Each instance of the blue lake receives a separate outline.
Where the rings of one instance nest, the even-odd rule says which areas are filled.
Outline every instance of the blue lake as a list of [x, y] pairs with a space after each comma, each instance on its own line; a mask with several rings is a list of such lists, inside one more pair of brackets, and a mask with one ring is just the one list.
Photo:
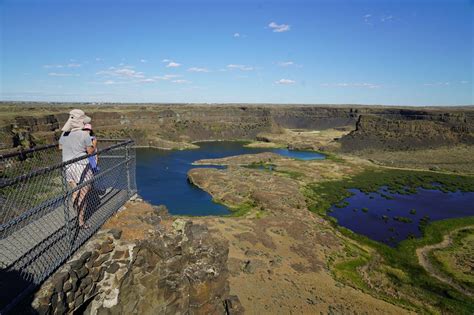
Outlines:
[[263, 152], [273, 152], [288, 157], [305, 160], [318, 159], [324, 159], [324, 155], [315, 152], [303, 151], [292, 151], [285, 149], [271, 149], [249, 148], [243, 147], [243, 142], [226, 141], [196, 143], [201, 147], [199, 149], [185, 150], [164, 150], [143, 148], [137, 149], [137, 179], [138, 193], [146, 200], [156, 205], [165, 204], [171, 214], [182, 215], [220, 215], [229, 214], [229, 210], [225, 206], [212, 202], [211, 195], [187, 182], [187, 172], [192, 168], [206, 166], [193, 166], [192, 162], [202, 159], [210, 159], [245, 154], [253, 154]]
[[[328, 214], [338, 220], [338, 224], [374, 240], [393, 246], [411, 236], [419, 238], [422, 234], [419, 228], [420, 221], [429, 216], [429, 222], [443, 219], [474, 216], [474, 192], [453, 192], [445, 193], [438, 190], [430, 190], [419, 188], [416, 194], [406, 195], [392, 194], [385, 190], [381, 190], [377, 193], [366, 194], [355, 189], [350, 190], [354, 195], [345, 199], [347, 206], [343, 203], [333, 206]], [[393, 199], [387, 199], [381, 196], [381, 192]], [[400, 220], [407, 221], [402, 218], [408, 218], [410, 222], [400, 222]]]

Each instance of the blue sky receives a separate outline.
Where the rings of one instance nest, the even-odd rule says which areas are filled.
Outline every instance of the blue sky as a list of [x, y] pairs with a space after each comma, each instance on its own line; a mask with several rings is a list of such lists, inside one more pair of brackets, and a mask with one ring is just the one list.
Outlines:
[[0, 100], [117, 102], [286, 103], [420, 105], [458, 105], [473, 104], [473, 3], [467, 0], [433, 1], [157, 1], [40, 1], [4, 0], [0, 2], [1, 26]]

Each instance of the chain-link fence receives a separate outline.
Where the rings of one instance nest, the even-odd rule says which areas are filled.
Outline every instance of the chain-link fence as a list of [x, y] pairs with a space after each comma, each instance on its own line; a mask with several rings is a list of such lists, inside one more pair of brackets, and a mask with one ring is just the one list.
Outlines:
[[8, 154], [0, 155], [0, 314], [7, 311], [35, 288], [67, 259], [115, 212], [136, 192], [135, 171], [135, 153], [132, 140], [99, 140], [97, 153], [90, 156], [86, 155], [63, 163], [57, 144]]

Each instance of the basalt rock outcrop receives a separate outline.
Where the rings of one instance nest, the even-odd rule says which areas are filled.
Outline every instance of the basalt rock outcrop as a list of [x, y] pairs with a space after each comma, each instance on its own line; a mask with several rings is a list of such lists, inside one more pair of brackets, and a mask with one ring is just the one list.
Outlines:
[[193, 224], [191, 221], [171, 218], [163, 206], [154, 207], [142, 202], [134, 202], [126, 205], [126, 209], [110, 220], [105, 226], [117, 226], [121, 228], [102, 229], [68, 262], [45, 282], [37, 292], [31, 305], [19, 305], [19, 311], [23, 313], [56, 314], [240, 314], [244, 311], [237, 296], [229, 296], [229, 273], [227, 268], [228, 248], [226, 243], [211, 236], [205, 226]]
[[[0, 149], [54, 142], [60, 135], [59, 127], [66, 121], [68, 111], [74, 107], [82, 108], [92, 117], [95, 130], [100, 138], [133, 138], [138, 145], [180, 149], [193, 147], [190, 142], [204, 140], [234, 140], [241, 139], [254, 140], [259, 134], [276, 132], [282, 129], [300, 129], [321, 130], [348, 126], [357, 127], [356, 131], [342, 141], [344, 151], [352, 151], [362, 145], [377, 148], [385, 145], [396, 146], [407, 138], [417, 137], [421, 140], [410, 144], [415, 147], [423, 145], [423, 141], [434, 141], [435, 145], [456, 142], [471, 142], [474, 122], [474, 109], [469, 107], [461, 108], [429, 108], [425, 109], [346, 105], [335, 106], [327, 105], [222, 105], [218, 104], [206, 105], [176, 104], [172, 105], [150, 104], [121, 105], [109, 104], [100, 105], [82, 104], [16, 104], [2, 103], [0, 107]], [[445, 137], [439, 141], [438, 136]]]
[[461, 113], [423, 113], [416, 113], [410, 116], [383, 117], [372, 115], [363, 115], [359, 117], [354, 131], [340, 139], [343, 151], [359, 151], [369, 149], [396, 150], [402, 150], [424, 148], [431, 148], [461, 144], [474, 145], [474, 117], [473, 112]]
[[135, 258], [123, 280], [119, 288], [118, 303], [108, 310], [100, 309], [98, 314], [226, 314], [226, 301], [229, 296], [229, 286], [227, 280], [228, 273], [226, 264], [228, 252], [228, 248], [221, 242], [214, 238], [210, 238], [206, 228], [199, 225], [194, 225], [189, 221], [176, 220], [172, 225], [178, 234], [160, 233], [156, 236], [140, 243], [135, 250]]
[[[140, 145], [162, 147], [160, 146], [182, 148], [184, 143], [202, 140], [219, 140], [254, 139], [260, 132], [267, 132], [280, 128], [300, 128], [319, 129], [354, 124], [357, 117], [357, 111], [349, 108], [330, 108], [303, 106], [211, 105], [171, 105], [117, 106], [110, 105], [102, 107], [80, 105], [74, 106], [84, 109], [92, 118], [95, 130], [101, 138], [132, 138]], [[0, 120], [0, 141], [3, 147], [13, 147], [20, 144], [14, 140], [20, 131], [28, 133], [36, 143], [50, 142], [59, 136], [59, 128], [66, 120], [70, 107], [63, 107], [63, 112], [58, 112], [59, 106], [45, 108], [40, 108], [34, 116], [30, 116], [34, 111], [20, 110], [28, 107], [20, 108], [18, 117], [10, 115], [6, 118]], [[41, 114], [45, 112], [52, 113], [47, 115]]]

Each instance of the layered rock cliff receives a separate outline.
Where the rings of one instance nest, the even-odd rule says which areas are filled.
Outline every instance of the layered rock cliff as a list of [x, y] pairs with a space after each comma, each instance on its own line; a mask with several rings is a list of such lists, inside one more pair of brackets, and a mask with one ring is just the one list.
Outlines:
[[[20, 146], [28, 146], [56, 141], [60, 134], [59, 128], [68, 117], [67, 112], [74, 107], [82, 108], [92, 117], [95, 130], [100, 138], [133, 138], [138, 145], [171, 148], [190, 148], [190, 142], [204, 140], [230, 140], [241, 139], [254, 140], [258, 134], [265, 132], [277, 132], [282, 128], [319, 130], [351, 126], [357, 130], [342, 140], [344, 150], [351, 151], [361, 147], [386, 148], [404, 148], [408, 142], [410, 147], [423, 146], [425, 142], [436, 145], [463, 143], [471, 143], [474, 126], [474, 108], [442, 108], [420, 109], [408, 108], [353, 106], [265, 105], [171, 105], [119, 105], [110, 104], [99, 106], [83, 104], [68, 104], [67, 106], [14, 105], [2, 104], [0, 108], [0, 150]], [[411, 141], [414, 137], [418, 141]]]
[[359, 151], [369, 149], [396, 150], [401, 150], [425, 148], [431, 148], [461, 144], [474, 145], [474, 117], [471, 112], [454, 114], [452, 113], [425, 113], [422, 115], [403, 115], [391, 116], [361, 115], [357, 121], [355, 131], [341, 138], [342, 151]]
[[[94, 126], [99, 136], [116, 138], [131, 137], [140, 145], [160, 146], [164, 141], [170, 141], [178, 143], [205, 140], [211, 140], [254, 139], [258, 133], [271, 131], [280, 128], [297, 128], [320, 129], [354, 124], [357, 116], [350, 108], [325, 108], [305, 106], [269, 106], [181, 105], [166, 106], [161, 104], [153, 106], [117, 106], [97, 107], [77, 106], [82, 108], [92, 117]], [[22, 144], [49, 142], [59, 136], [59, 127], [66, 121], [69, 108], [63, 108], [63, 112], [59, 112], [51, 115], [41, 115], [49, 109], [44, 109], [33, 116], [27, 111], [19, 111], [19, 115], [0, 120], [3, 124], [0, 131], [0, 138], [4, 148], [16, 146]]]

